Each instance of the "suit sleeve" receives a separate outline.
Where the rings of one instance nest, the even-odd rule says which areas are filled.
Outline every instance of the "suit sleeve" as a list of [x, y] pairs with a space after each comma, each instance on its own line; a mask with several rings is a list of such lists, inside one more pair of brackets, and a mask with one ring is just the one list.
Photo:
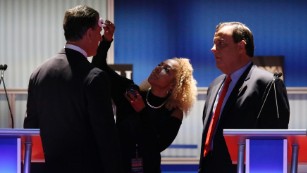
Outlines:
[[279, 114], [279, 120], [280, 128], [287, 129], [290, 117], [290, 108], [287, 93], [286, 88], [282, 80], [278, 79], [277, 79], [275, 83], [276, 85], [277, 103], [276, 111], [278, 108]]
[[258, 120], [258, 128], [271, 129], [287, 129], [288, 127], [289, 120], [290, 116], [290, 110], [288, 98], [286, 88], [282, 80], [278, 79], [276, 79], [272, 84], [272, 86], [268, 92], [267, 98], [263, 107], [262, 111]]
[[27, 111], [26, 112], [27, 116], [25, 117], [23, 127], [26, 128], [39, 128], [39, 124], [38, 117], [37, 109], [35, 101], [36, 100], [33, 92], [32, 91], [33, 87], [34, 87], [33, 83], [33, 79], [30, 79], [28, 89], [27, 107]]
[[92, 62], [93, 65], [101, 69], [107, 73], [111, 80], [111, 84], [112, 88], [110, 89], [113, 89], [113, 87], [117, 87], [116, 84], [120, 84], [122, 85], [129, 86], [133, 83], [131, 80], [124, 77], [115, 72], [107, 63], [107, 52], [111, 44], [112, 43], [105, 40], [103, 40], [100, 44], [97, 50], [97, 54], [93, 57]]
[[130, 105], [127, 107], [131, 107], [129, 101], [128, 103], [125, 97], [124, 96], [124, 92], [125, 94], [127, 88], [134, 84], [134, 82], [133, 81], [122, 76], [117, 73], [108, 65], [106, 60], [107, 56], [107, 52], [111, 44], [112, 43], [105, 40], [103, 40], [100, 44], [98, 48], [97, 53], [93, 58], [92, 60], [92, 64], [96, 67], [97, 67], [104, 71], [108, 75], [110, 79], [111, 91], [111, 96], [117, 106], [122, 107], [126, 107], [127, 103], [128, 104]]
[[111, 42], [105, 40], [104, 38], [100, 43], [99, 45], [95, 56], [93, 56], [92, 63], [95, 67], [97, 67], [101, 69], [104, 69], [108, 67], [107, 64], [106, 60], [107, 58], [107, 53], [111, 45], [112, 41], [109, 41]]

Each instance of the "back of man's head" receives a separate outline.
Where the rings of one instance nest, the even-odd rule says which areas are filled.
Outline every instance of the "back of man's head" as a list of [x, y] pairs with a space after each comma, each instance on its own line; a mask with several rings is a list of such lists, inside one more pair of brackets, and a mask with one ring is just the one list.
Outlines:
[[65, 12], [63, 24], [64, 34], [66, 41], [76, 41], [80, 40], [89, 28], [93, 28], [97, 26], [98, 24], [99, 17], [99, 13], [94, 9], [85, 5], [79, 5], [70, 9], [69, 9]]

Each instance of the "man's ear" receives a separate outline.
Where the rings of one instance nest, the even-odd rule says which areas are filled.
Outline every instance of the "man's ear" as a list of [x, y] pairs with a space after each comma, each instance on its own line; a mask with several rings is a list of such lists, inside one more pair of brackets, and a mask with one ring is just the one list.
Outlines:
[[242, 40], [238, 43], [240, 51], [244, 51], [245, 52], [246, 51], [245, 47], [246, 45], [246, 41], [244, 40]]
[[241, 47], [242, 46], [245, 47], [247, 43], [246, 42], [245, 40], [241, 40], [239, 43]]
[[91, 41], [93, 34], [93, 29], [92, 28], [88, 28], [85, 34], [84, 33], [84, 38], [89, 41]]

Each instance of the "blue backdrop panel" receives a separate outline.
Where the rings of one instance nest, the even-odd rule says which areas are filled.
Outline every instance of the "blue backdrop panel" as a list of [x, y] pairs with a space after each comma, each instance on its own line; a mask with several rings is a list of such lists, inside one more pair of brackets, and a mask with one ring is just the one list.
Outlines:
[[288, 171], [284, 171], [284, 159], [284, 155], [283, 157], [284, 151], [284, 143], [283, 139], [279, 140], [263, 140], [251, 139], [250, 142], [250, 148], [249, 152], [250, 158], [250, 165], [249, 167], [250, 173], [281, 173], [286, 172]]
[[115, 45], [115, 63], [134, 65], [134, 72], [133, 77], [138, 84], [147, 77], [155, 65], [168, 58], [175, 57], [189, 57], [195, 70], [195, 77], [198, 82], [198, 87], [207, 87], [210, 83], [220, 72], [215, 66], [214, 58], [211, 52], [212, 43], [215, 27], [219, 22], [226, 21], [239, 21], [245, 23], [254, 32], [255, 46], [255, 56], [284, 56], [285, 70], [286, 86], [297, 87], [307, 86], [307, 46], [307, 32], [305, 32], [307, 25], [307, 1], [301, 0], [222, 0], [218, 1], [212, 0], [183, 0], [179, 1], [175, 0], [115, 0], [115, 19], [116, 29], [114, 45]]
[[180, 165], [176, 164], [176, 165], [169, 164], [165, 164], [164, 166], [163, 164], [161, 168], [162, 172], [163, 173], [195, 173], [199, 172], [197, 171], [198, 169], [198, 165], [188, 164]]
[[18, 145], [17, 138], [9, 137], [5, 137], [1, 136], [0, 141], [0, 173], [18, 173], [19, 170], [20, 172], [20, 167], [18, 167], [17, 163], [21, 163], [20, 164], [22, 163], [18, 162], [18, 153], [17, 155], [18, 148], [19, 146]]

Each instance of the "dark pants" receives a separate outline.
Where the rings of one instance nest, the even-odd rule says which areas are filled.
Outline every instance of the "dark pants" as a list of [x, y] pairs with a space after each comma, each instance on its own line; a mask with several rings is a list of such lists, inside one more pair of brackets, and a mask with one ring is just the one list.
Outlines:
[[235, 164], [230, 163], [224, 160], [219, 160], [215, 158], [209, 153], [209, 155], [201, 159], [198, 173], [236, 173], [237, 171], [237, 165]]

